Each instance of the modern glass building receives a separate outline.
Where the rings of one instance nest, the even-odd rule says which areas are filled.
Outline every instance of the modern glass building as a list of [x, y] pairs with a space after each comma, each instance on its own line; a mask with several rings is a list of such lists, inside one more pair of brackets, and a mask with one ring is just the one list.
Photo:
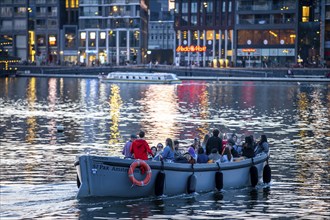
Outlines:
[[175, 0], [175, 20], [176, 44], [175, 61], [176, 65], [191, 65], [202, 66], [225, 67], [229, 65], [234, 59], [233, 55], [234, 46], [233, 48], [234, 36], [234, 0]]
[[79, 9], [79, 62], [89, 66], [105, 64], [116, 65], [123, 65], [127, 63], [144, 63], [146, 58], [147, 50], [148, 8], [148, 0], [80, 0]]

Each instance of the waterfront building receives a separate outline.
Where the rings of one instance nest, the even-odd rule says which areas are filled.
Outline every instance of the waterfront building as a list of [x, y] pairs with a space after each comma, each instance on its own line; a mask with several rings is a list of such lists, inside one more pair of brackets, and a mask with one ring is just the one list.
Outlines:
[[324, 6], [324, 1], [306, 0], [299, 1], [293, 0], [236, 0], [236, 23], [235, 27], [236, 43], [236, 61], [237, 66], [256, 67], [299, 67], [304, 66], [317, 67], [323, 56], [320, 52], [324, 46], [320, 44], [321, 39], [320, 32], [321, 6]]
[[5, 76], [14, 75], [16, 72], [17, 68], [10, 66], [17, 63], [21, 60], [20, 59], [19, 57], [10, 56], [8, 53], [8, 50], [4, 48], [12, 45], [12, 39], [4, 38], [5, 37], [0, 37], [0, 77]]
[[30, 55], [29, 52], [31, 49], [28, 43], [29, 35], [29, 31], [33, 28], [30, 26], [28, 26], [28, 17], [31, 10], [29, 7], [28, 1], [24, 0], [0, 0], [0, 37], [5, 39], [9, 39], [13, 44], [8, 44], [3, 46], [4, 49], [8, 51], [9, 54], [20, 57], [24, 61], [28, 60]]
[[80, 0], [79, 7], [79, 62], [89, 66], [105, 64], [116, 65], [122, 65], [130, 63], [142, 63], [146, 62], [147, 50], [148, 13], [148, 0]]
[[34, 7], [31, 11], [35, 11], [34, 29], [31, 33], [30, 40], [35, 47], [36, 55], [36, 65], [47, 64], [53, 65], [60, 64], [60, 41], [61, 31], [60, 31], [65, 19], [64, 12], [64, 7], [65, 1], [57, 0], [34, 0]]
[[79, 35], [78, 31], [79, 27], [78, 26], [79, 0], [66, 0], [65, 3], [65, 13], [64, 18], [65, 18], [62, 29], [61, 30], [60, 49], [61, 65], [73, 65], [78, 63], [79, 56], [78, 51]]
[[174, 10], [169, 9], [169, 0], [156, 0], [154, 1], [150, 1], [149, 13], [148, 36], [148, 61], [157, 62], [163, 64], [173, 64], [173, 59], [175, 38], [174, 23]]
[[175, 24], [176, 38], [175, 45], [176, 49], [175, 54], [175, 65], [193, 65], [202, 66], [225, 67], [229, 65], [233, 61], [234, 39], [234, 0], [175, 0]]

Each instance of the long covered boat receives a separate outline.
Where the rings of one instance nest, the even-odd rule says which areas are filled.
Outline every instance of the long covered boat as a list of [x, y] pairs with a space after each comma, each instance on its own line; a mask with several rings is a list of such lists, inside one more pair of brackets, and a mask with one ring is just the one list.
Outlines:
[[177, 78], [176, 74], [170, 73], [152, 73], [130, 72], [111, 72], [107, 74], [109, 75], [102, 75], [98, 78], [102, 81], [100, 82], [121, 83], [141, 83], [162, 84], [176, 84], [181, 83], [181, 80]]
[[[221, 163], [194, 164], [184, 163], [171, 163], [155, 161], [148, 161], [124, 159], [113, 157], [86, 155], [78, 156], [75, 164], [78, 176], [77, 181], [79, 189], [77, 194], [77, 198], [100, 196], [120, 197], [131, 198], [166, 195], [175, 195], [196, 192], [208, 192], [216, 189], [220, 190], [223, 188], [238, 188], [257, 185], [258, 181], [270, 182], [271, 172], [268, 163], [269, 154], [262, 153], [253, 158], [245, 159], [237, 162]], [[142, 166], [144, 173], [140, 171]]]

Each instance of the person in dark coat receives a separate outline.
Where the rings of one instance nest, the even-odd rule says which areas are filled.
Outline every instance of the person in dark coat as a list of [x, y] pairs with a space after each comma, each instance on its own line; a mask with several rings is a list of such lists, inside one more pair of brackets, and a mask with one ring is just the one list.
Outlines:
[[222, 153], [222, 149], [223, 145], [222, 144], [222, 140], [219, 136], [220, 132], [218, 129], [214, 129], [213, 132], [213, 136], [211, 136], [208, 140], [206, 144], [206, 155], [209, 155], [211, 153], [212, 149], [216, 148], [220, 155]]
[[253, 158], [255, 156], [254, 151], [254, 147], [253, 140], [251, 136], [247, 136], [246, 138], [245, 136], [245, 143], [243, 145], [242, 156], [244, 156], [248, 158]]
[[201, 147], [200, 148], [199, 146], [198, 151], [197, 163], [207, 163], [208, 161], [208, 156], [204, 153], [204, 149]]

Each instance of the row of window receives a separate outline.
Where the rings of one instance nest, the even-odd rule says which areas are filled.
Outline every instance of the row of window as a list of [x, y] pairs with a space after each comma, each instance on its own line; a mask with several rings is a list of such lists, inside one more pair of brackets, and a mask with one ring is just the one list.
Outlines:
[[296, 0], [239, 0], [237, 1], [236, 2], [238, 11], [256, 11], [263, 10], [261, 11], [277, 10], [281, 10], [283, 11], [288, 10], [292, 10], [296, 8]]
[[[116, 47], [117, 45], [120, 47], [125, 47], [129, 43], [130, 47], [139, 47], [140, 45], [140, 32], [138, 31], [129, 31], [129, 41], [128, 43], [127, 35], [127, 31], [111, 31], [113, 30], [106, 32], [103, 31], [99, 32], [92, 31], [88, 32], [80, 32], [80, 41], [79, 46], [84, 47], [86, 47], [86, 42], [88, 47], [105, 47], [106, 45], [106, 41], [108, 38], [108, 46], [111, 47]], [[118, 43], [117, 40], [117, 34], [119, 35], [118, 39]]]
[[294, 30], [238, 30], [237, 37], [237, 44], [240, 45], [286, 45], [291, 44], [291, 45], [295, 44], [296, 35]]
[[81, 29], [94, 28], [99, 28], [103, 29], [110, 28], [140, 28], [141, 19], [139, 18], [133, 18], [135, 19], [129, 18], [123, 18], [119, 19], [79, 19], [79, 26]]
[[197, 14], [198, 12], [203, 13], [223, 12], [232, 12], [232, 1], [228, 1], [228, 3], [225, 1], [216, 1], [216, 3], [214, 6], [213, 0], [203, 1], [201, 1], [199, 5], [197, 1], [197, 0], [195, 2], [191, 2], [190, 4], [187, 2], [182, 2], [181, 5], [178, 1], [175, 6], [175, 12], [184, 14], [193, 13]]
[[166, 39], [164, 40], [170, 39], [168, 40], [173, 40], [175, 39], [174, 34], [168, 34], [170, 35], [162, 34], [164, 35], [160, 34], [154, 34], [156, 35], [151, 34], [150, 36], [149, 34], [149, 39], [152, 40], [157, 40], [160, 39], [158, 40]]
[[196, 26], [211, 26], [209, 27], [216, 26], [230, 26], [233, 24], [232, 19], [233, 21], [232, 15], [231, 13], [227, 14], [223, 13], [219, 14], [216, 14], [214, 17], [213, 14], [206, 14], [205, 17], [191, 14], [192, 15], [183, 15], [180, 17], [176, 16], [175, 21], [175, 26], [177, 27]]
[[27, 28], [27, 20], [25, 19], [16, 19], [14, 20], [3, 20], [0, 26], [2, 31], [11, 30], [26, 30]]
[[105, 17], [112, 16], [129, 16], [131, 17], [140, 16], [140, 6], [138, 5], [126, 5], [122, 6], [88, 6], [80, 7], [79, 12], [80, 12], [80, 16], [101, 16]]
[[287, 24], [294, 23], [296, 18], [295, 14], [293, 13], [283, 13], [279, 14], [242, 14], [238, 16], [238, 19], [237, 24]]

